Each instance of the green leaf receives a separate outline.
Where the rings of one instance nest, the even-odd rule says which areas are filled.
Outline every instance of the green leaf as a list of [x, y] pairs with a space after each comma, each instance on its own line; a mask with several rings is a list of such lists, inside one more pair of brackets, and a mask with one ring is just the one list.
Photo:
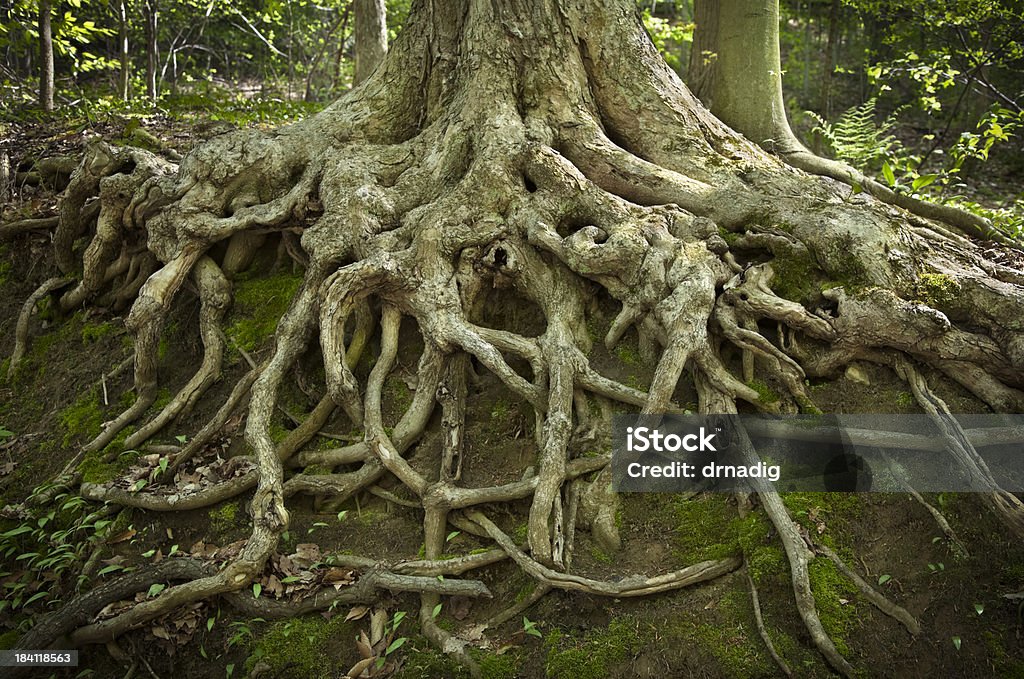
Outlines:
[[984, 610], [984, 605], [981, 603], [976, 603], [975, 602], [974, 607], [976, 611], [979, 616], [983, 614]]
[[405, 637], [401, 637], [392, 642], [387, 648], [385, 652], [385, 656], [389, 655], [396, 650], [406, 643], [409, 640]]
[[148, 590], [147, 596], [151, 598], [158, 595], [166, 589], [166, 585], [161, 583], [154, 583]]
[[[442, 609], [442, 604], [438, 603], [433, 609], [432, 614], [432, 618], [437, 618], [440, 613]], [[980, 610], [979, 613], [980, 615]]]
[[928, 174], [920, 176], [913, 181], [912, 186], [913, 190], [915, 191], [928, 186], [934, 182], [937, 179], [938, 175], [934, 174]]
[[48, 591], [40, 591], [35, 594], [25, 601], [24, 606], [27, 606], [35, 601], [36, 601], [49, 595]]
[[951, 640], [956, 650], [958, 651], [961, 649], [962, 641], [960, 637], [958, 636], [954, 636]]
[[0, 535], [0, 537], [5, 538], [14, 537], [26, 533], [30, 532], [34, 529], [30, 526], [24, 526], [24, 525], [10, 530]]
[[215, 619], [214, 617], [210, 617], [207, 621], [206, 626], [208, 632], [211, 631], [215, 624]]
[[254, 583], [252, 587], [254, 598], [259, 598], [262, 590], [262, 587], [260, 583]]
[[882, 574], [878, 579], [878, 583], [880, 586], [885, 584], [891, 580], [891, 575], [887, 574]]
[[460, 533], [461, 532], [456, 530], [449, 533], [446, 538], [446, 542], [449, 542], [460, 534]]
[[98, 574], [100, 576], [123, 569], [123, 567], [116, 564], [111, 565], [107, 566], [99, 571]]
[[892, 168], [888, 162], [884, 162], [882, 168], [882, 172], [883, 176], [890, 187], [894, 187], [896, 184], [896, 179]]

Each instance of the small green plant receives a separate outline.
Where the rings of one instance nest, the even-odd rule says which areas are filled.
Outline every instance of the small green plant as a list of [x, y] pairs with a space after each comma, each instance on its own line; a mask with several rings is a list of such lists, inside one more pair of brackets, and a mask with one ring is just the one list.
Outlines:
[[[4, 596], [0, 603], [0, 611], [24, 609], [35, 604], [45, 604], [58, 597], [61, 591], [75, 583], [70, 582], [78, 564], [82, 562], [101, 540], [105, 540], [113, 520], [104, 518], [102, 511], [91, 511], [87, 502], [79, 496], [60, 492], [40, 509], [33, 511], [26, 510], [19, 524], [0, 534], [0, 556], [17, 563], [20, 572], [15, 576], [10, 576], [4, 584]], [[50, 490], [50, 484], [43, 484], [33, 490], [25, 507], [32, 507], [31, 500]], [[77, 577], [77, 586], [84, 584], [84, 575]]]
[[902, 146], [892, 133], [902, 108], [898, 109], [885, 118], [881, 123], [876, 122], [876, 98], [871, 98], [864, 102], [845, 111], [833, 124], [811, 110], [806, 113], [817, 122], [811, 133], [819, 135], [835, 158], [846, 162], [859, 170], [881, 169], [891, 187], [895, 182], [895, 176], [889, 181], [895, 157], [905, 155]]
[[523, 631], [528, 635], [534, 636], [542, 639], [542, 633], [536, 628], [536, 623], [530, 620], [525, 616], [523, 618]]

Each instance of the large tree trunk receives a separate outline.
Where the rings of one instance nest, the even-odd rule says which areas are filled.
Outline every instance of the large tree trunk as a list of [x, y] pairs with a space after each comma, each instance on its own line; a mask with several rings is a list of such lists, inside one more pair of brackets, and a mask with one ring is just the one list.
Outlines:
[[[318, 115], [272, 133], [249, 130], [215, 137], [173, 166], [143, 151], [96, 145], [68, 188], [54, 242], [56, 260], [69, 273], [82, 261], [82, 279], [59, 303], [69, 310], [101, 295], [135, 298], [126, 326], [136, 335], [136, 403], [105, 427], [83, 452], [97, 454], [152, 404], [156, 396], [158, 347], [168, 309], [190, 278], [201, 299], [200, 329], [207, 356], [195, 376], [157, 417], [124, 441], [135, 449], [216, 380], [223, 346], [219, 328], [230, 294], [227, 272], [251, 260], [252, 244], [273, 237], [305, 268], [304, 281], [278, 327], [272, 357], [244, 379], [216, 418], [188, 446], [202, 446], [251, 390], [245, 430], [256, 468], [207, 495], [167, 501], [166, 496], [91, 484], [82, 487], [88, 497], [155, 509], [191, 508], [257, 487], [252, 504], [253, 533], [240, 556], [218, 574], [175, 587], [115, 617], [83, 628], [70, 637], [76, 644], [108, 638], [189, 601], [249, 586], [288, 525], [287, 495], [303, 491], [345, 499], [392, 473], [423, 508], [425, 554], [441, 554], [449, 522], [487, 537], [544, 585], [626, 597], [699, 582], [737, 567], [736, 559], [706, 562], [657, 578], [602, 582], [567, 574], [576, 517], [567, 482], [604, 465], [607, 457], [573, 457], [574, 442], [606, 424], [590, 407], [590, 398], [624, 404], [648, 414], [678, 411], [676, 391], [682, 382], [696, 387], [701, 412], [735, 412], [739, 400], [762, 412], [816, 412], [805, 379], [834, 375], [852, 361], [875, 361], [899, 370], [927, 410], [942, 422], [947, 410], [922, 377], [924, 371], [956, 381], [997, 411], [1024, 409], [1024, 275], [984, 259], [980, 247], [940, 227], [788, 167], [712, 117], [666, 65], [644, 33], [632, 0], [581, 3], [557, 0], [418, 1], [399, 42], [369, 80]], [[536, 413], [536, 475], [489, 489], [458, 484], [469, 357]], [[269, 431], [281, 384], [314, 340], [323, 359], [327, 395], [307, 421], [278, 445]], [[790, 558], [796, 603], [815, 644], [838, 672], [853, 673], [818, 622], [807, 574], [808, 550], [773, 488], [757, 488]], [[403, 316], [423, 339], [414, 396], [394, 428], [383, 425], [384, 383], [395, 364]], [[637, 389], [601, 374], [592, 362], [593, 328], [609, 351], [634, 332], [655, 365], [651, 382]], [[761, 80], [746, 90], [747, 114], [733, 91], [714, 98], [731, 119], [767, 134], [785, 122], [778, 85]], [[527, 553], [473, 506], [531, 497]], [[492, 299], [535, 307], [545, 320], [535, 334], [486, 327], [481, 309]], [[364, 437], [343, 449], [297, 452], [337, 406]], [[424, 475], [404, 459], [428, 425], [439, 404], [443, 445], [441, 469]], [[579, 522], [615, 544], [615, 497], [600, 474], [582, 505], [604, 508]], [[748, 37], [746, 56], [720, 54], [721, 80], [732, 81], [737, 58], [758, 69], [778, 63], [777, 51]], [[1024, 537], [1024, 506], [994, 485], [986, 497], [1014, 535]], [[467, 645], [432, 623], [433, 595], [423, 594], [423, 633], [452, 652]], [[380, 351], [364, 381], [353, 370], [379, 324]], [[973, 448], [953, 431], [949, 464], [978, 466]], [[284, 477], [286, 467], [360, 465], [345, 473]], [[723, 10], [720, 26], [770, 20], [770, 7], [739, 16]], [[784, 396], [771, 400], [746, 383], [755, 377], [778, 384]], [[81, 209], [98, 193], [102, 206], [94, 224]], [[921, 282], [936, 280], [957, 294], [936, 294]], [[745, 355], [742, 368], [726, 357], [729, 347]], [[85, 252], [74, 250], [85, 234], [93, 235]]]
[[54, 107], [54, 58], [52, 37], [51, 20], [52, 5], [50, 0], [41, 0], [39, 7], [40, 81], [39, 97], [40, 105], [44, 111], [52, 111]]
[[359, 84], [368, 78], [383, 60], [387, 50], [386, 8], [384, 0], [354, 0], [355, 28], [355, 69], [353, 84]]

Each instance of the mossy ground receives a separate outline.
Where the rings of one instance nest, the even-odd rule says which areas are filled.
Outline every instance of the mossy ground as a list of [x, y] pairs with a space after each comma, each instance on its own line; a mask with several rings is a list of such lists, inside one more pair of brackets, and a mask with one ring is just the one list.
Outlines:
[[286, 272], [280, 272], [264, 277], [241, 277], [235, 281], [233, 292], [234, 298], [233, 306], [228, 316], [226, 334], [236, 346], [248, 352], [252, 352], [262, 345], [265, 340], [274, 334], [278, 323], [290, 304], [302, 281], [302, 275]]
[[273, 677], [301, 679], [330, 679], [337, 676], [358, 659], [354, 643], [358, 633], [353, 623], [345, 622], [344, 616], [334, 616], [329, 621], [318, 615], [312, 615], [272, 623], [264, 629], [254, 633], [251, 645], [251, 652], [245, 666], [248, 672], [260, 661], [269, 666]]

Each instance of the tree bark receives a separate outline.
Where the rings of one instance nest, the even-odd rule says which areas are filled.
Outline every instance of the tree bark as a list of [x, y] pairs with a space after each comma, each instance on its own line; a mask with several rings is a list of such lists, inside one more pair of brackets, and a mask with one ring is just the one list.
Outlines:
[[385, 0], [354, 0], [355, 26], [355, 70], [353, 84], [356, 85], [366, 80], [380, 64], [388, 49]]
[[44, 111], [51, 112], [54, 108], [54, 59], [51, 22], [52, 0], [40, 0], [39, 11], [40, 69], [40, 87], [39, 92], [40, 104]]

